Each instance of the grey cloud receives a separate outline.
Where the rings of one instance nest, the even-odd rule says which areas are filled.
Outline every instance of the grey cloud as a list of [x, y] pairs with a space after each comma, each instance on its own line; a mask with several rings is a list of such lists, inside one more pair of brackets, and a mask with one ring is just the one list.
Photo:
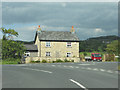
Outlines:
[[[101, 34], [104, 35], [108, 35], [111, 33], [116, 34], [118, 25], [117, 24], [118, 16], [117, 18], [118, 13], [117, 12], [117, 7], [118, 9], [117, 3], [39, 3], [35, 3], [31, 2], [29, 3], [25, 2], [21, 3], [5, 3], [3, 2], [2, 12], [3, 18], [2, 16], [3, 21], [3, 25], [7, 24], [11, 25], [12, 24], [23, 24], [23, 27], [25, 24], [29, 24], [33, 23], [48, 26], [46, 27], [50, 27], [46, 29], [61, 30], [59, 27], [64, 27], [64, 29], [62, 28], [63, 30], [67, 29], [67, 30], [73, 25], [77, 28], [81, 29], [79, 30], [82, 38], [87, 38], [84, 36], [92, 36], [91, 31], [96, 28], [102, 28], [105, 32]], [[49, 28], [52, 27], [54, 28]], [[56, 28], [57, 27], [59, 28]]]

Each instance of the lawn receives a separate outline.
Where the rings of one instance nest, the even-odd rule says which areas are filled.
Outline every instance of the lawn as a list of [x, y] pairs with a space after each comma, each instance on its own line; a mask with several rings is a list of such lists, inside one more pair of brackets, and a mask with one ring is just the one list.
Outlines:
[[2, 62], [0, 62], [0, 64], [18, 64], [19, 61], [20, 63], [20, 59], [11, 59], [13, 58], [9, 59], [2, 60]]

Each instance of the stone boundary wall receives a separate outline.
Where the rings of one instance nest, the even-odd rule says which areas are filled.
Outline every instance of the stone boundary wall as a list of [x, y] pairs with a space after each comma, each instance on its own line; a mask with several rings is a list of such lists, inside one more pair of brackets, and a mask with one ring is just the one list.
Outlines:
[[80, 62], [80, 58], [48, 58], [36, 57], [29, 57], [25, 58], [25, 63], [30, 63], [32, 61], [40, 61], [45, 60], [49, 62], [56, 61], [58, 59], [62, 60], [63, 62], [65, 59], [70, 60], [74, 60], [74, 62]]

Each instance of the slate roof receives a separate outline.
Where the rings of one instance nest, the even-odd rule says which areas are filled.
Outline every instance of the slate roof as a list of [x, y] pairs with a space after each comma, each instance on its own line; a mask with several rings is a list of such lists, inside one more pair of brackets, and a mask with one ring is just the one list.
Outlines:
[[25, 48], [26, 46], [27, 51], [38, 51], [37, 46], [38, 45], [30, 44], [24, 44]]
[[62, 41], [79, 41], [79, 39], [76, 35], [74, 32], [74, 34], [70, 32], [66, 31], [40, 31], [42, 32], [37, 32], [39, 39], [40, 40], [49, 40]]

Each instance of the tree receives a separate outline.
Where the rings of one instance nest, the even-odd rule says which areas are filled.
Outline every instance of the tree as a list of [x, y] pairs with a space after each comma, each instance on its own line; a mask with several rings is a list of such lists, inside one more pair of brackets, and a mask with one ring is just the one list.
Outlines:
[[16, 37], [18, 36], [18, 32], [17, 32], [13, 29], [8, 29], [8, 30], [2, 27], [1, 30], [3, 34], [3, 40], [9, 39], [13, 39], [13, 36], [17, 36]]
[[18, 36], [18, 32], [17, 32], [13, 29], [8, 29], [8, 30], [4, 28], [1, 28], [2, 34], [3, 32], [2, 46], [2, 57], [3, 59], [10, 58], [21, 58], [21, 57], [25, 50], [25, 48], [22, 42], [19, 42], [11, 40], [12, 38], [13, 40], [13, 36], [17, 36], [16, 37]]
[[25, 50], [25, 48], [23, 44], [23, 43], [18, 42], [11, 40], [2, 40], [2, 57], [3, 59], [10, 58], [21, 58], [21, 57]]
[[[107, 45], [106, 51], [109, 53], [115, 54], [118, 55], [118, 40], [116, 40]], [[120, 43], [120, 42], [119, 41], [119, 43]]]

